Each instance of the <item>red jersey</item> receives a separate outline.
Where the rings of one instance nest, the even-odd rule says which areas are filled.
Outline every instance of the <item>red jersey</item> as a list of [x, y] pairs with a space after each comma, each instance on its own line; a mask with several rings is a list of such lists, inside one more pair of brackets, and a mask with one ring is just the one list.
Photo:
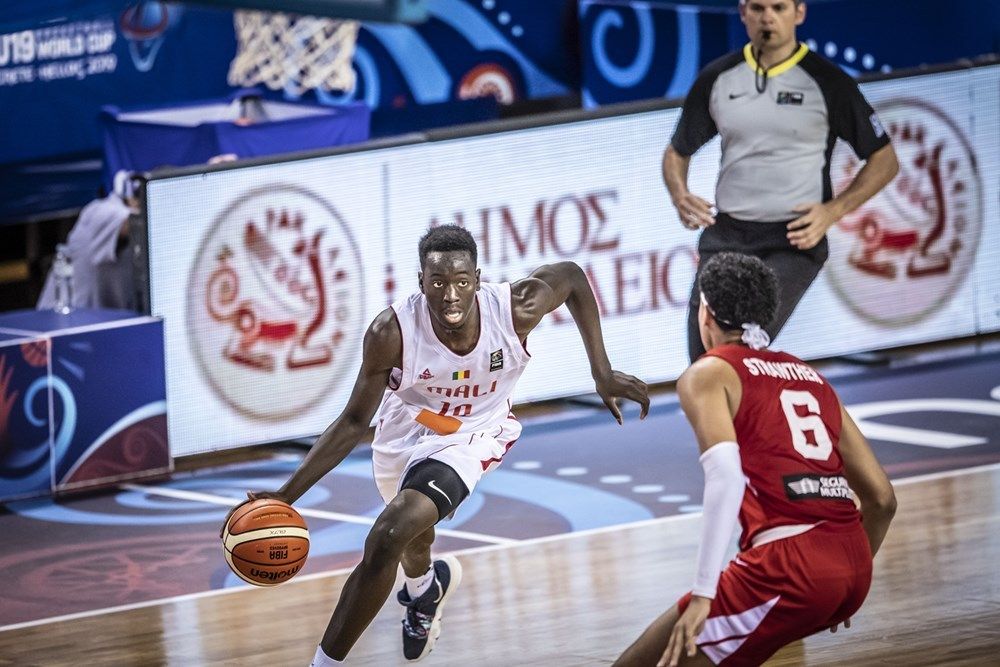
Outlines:
[[740, 550], [750, 549], [755, 536], [762, 531], [782, 526], [813, 524], [823, 521], [838, 524], [857, 523], [860, 519], [844, 474], [839, 444], [842, 423], [839, 400], [829, 383], [812, 367], [790, 354], [735, 345], [716, 347], [705, 354], [727, 361], [736, 370], [742, 385], [742, 398], [734, 422], [747, 486], [739, 514], [742, 530]]

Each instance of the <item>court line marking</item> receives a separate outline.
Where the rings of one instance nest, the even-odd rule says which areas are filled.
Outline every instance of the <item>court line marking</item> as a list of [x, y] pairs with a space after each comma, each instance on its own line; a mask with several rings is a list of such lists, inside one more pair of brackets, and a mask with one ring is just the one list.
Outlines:
[[[126, 483], [119, 485], [119, 488], [146, 494], [232, 507], [240, 502], [228, 497], [190, 491]], [[340, 513], [310, 508], [296, 508], [301, 515], [308, 517], [372, 526], [375, 518]], [[498, 545], [518, 544], [521, 540], [500, 537], [470, 532], [440, 528], [435, 531], [439, 535]]]
[[[91, 610], [19, 623], [0, 627], [0, 633], [50, 624], [162, 605], [171, 604], [211, 597], [258, 590], [250, 585], [230, 588], [217, 589], [100, 609]], [[511, 544], [495, 544], [448, 552], [451, 556], [466, 556], [524, 546], [532, 546], [545, 543], [590, 536], [603, 533], [637, 528], [649, 525], [679, 522], [702, 517], [699, 512], [661, 517], [639, 521], [516, 541]], [[926, 474], [892, 480], [893, 485], [905, 486], [922, 482], [991, 471], [1000, 470], [1000, 462], [972, 467]], [[300, 576], [282, 585], [291, 586], [319, 579], [346, 575], [354, 570], [354, 566]]]

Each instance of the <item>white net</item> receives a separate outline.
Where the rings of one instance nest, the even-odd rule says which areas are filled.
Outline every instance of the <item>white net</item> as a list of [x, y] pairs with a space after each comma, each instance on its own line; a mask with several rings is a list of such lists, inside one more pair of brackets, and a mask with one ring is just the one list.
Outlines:
[[238, 44], [237, 53], [229, 68], [228, 83], [234, 86], [251, 86], [262, 84], [273, 90], [285, 89], [296, 96], [315, 88], [343, 91], [352, 89], [355, 84], [355, 75], [352, 65], [359, 27], [358, 21], [258, 11], [235, 11], [233, 17]]

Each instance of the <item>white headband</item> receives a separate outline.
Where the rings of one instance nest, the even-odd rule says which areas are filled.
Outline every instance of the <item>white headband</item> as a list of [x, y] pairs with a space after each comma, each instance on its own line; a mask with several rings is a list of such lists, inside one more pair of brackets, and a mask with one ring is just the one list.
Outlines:
[[741, 336], [741, 340], [752, 349], [759, 350], [770, 346], [770, 338], [768, 333], [757, 323], [742, 323], [743, 332]]
[[[770, 338], [768, 333], [756, 322], [748, 322], [740, 325], [743, 330], [741, 337], [742, 342], [752, 349], [759, 350], [770, 346]], [[708, 302], [703, 292], [700, 295], [701, 301], [708, 311], [717, 322], [730, 329], [735, 328], [732, 323], [720, 319]]]

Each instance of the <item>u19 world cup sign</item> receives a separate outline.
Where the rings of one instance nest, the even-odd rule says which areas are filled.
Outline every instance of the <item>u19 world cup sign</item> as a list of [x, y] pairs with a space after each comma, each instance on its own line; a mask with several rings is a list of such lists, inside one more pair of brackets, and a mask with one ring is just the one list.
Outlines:
[[294, 185], [271, 185], [241, 194], [218, 216], [204, 238], [188, 280], [186, 307], [188, 339], [202, 375], [221, 399], [245, 416], [272, 421], [298, 415], [334, 391], [352, 366], [349, 356], [363, 330], [364, 297], [362, 267], [359, 253], [349, 229], [334, 207], [318, 195]]
[[[970, 274], [983, 229], [983, 191], [974, 150], [959, 126], [942, 110], [922, 100], [898, 99], [878, 105], [878, 116], [890, 136], [901, 166], [898, 175], [877, 196], [843, 219], [831, 234], [831, 255], [828, 264], [829, 278], [837, 294], [851, 310], [870, 322], [891, 327], [910, 326], [930, 316], [958, 290]], [[836, 192], [845, 189], [861, 166], [850, 150], [837, 150], [830, 169]]]

